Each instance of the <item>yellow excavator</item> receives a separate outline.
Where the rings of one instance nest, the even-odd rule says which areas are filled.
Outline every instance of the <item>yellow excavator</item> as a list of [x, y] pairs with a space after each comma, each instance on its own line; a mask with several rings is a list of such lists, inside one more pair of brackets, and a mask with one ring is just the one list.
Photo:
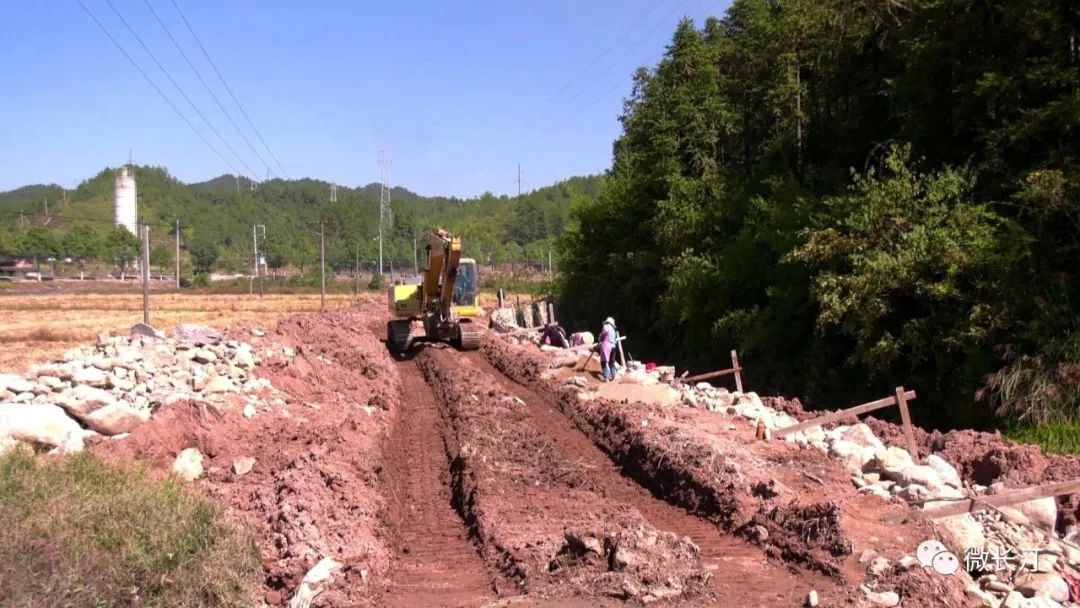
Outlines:
[[[393, 318], [387, 324], [387, 342], [392, 353], [404, 353], [415, 341], [439, 341], [452, 343], [462, 350], [476, 350], [479, 346], [482, 327], [474, 321], [480, 310], [477, 304], [478, 281], [476, 260], [461, 257], [461, 238], [441, 229], [437, 229], [430, 234], [426, 248], [427, 256], [420, 285], [391, 285], [388, 290], [388, 305]], [[422, 325], [422, 333], [412, 331], [414, 324]]]

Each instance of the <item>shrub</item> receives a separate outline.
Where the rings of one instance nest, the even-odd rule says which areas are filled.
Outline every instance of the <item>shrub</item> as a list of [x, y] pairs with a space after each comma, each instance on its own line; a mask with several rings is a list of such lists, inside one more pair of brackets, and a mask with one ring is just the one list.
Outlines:
[[226, 519], [218, 507], [187, 491], [179, 481], [153, 479], [142, 469], [109, 466], [94, 456], [85, 454], [66, 458], [43, 458], [20, 448], [0, 457], [0, 585], [6, 606], [250, 606], [256, 603], [253, 595], [261, 574], [258, 550], [249, 531]]

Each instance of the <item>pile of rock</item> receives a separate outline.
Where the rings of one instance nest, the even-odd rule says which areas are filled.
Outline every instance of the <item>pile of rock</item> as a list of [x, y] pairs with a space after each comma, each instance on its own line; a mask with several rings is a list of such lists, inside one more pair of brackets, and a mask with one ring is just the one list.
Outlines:
[[[1070, 600], [1070, 586], [1062, 573], [1067, 568], [1074, 573], [1080, 565], [1080, 552], [1056, 535], [1057, 507], [1054, 498], [1043, 498], [999, 509], [936, 519], [935, 525], [949, 549], [954, 552], [977, 582], [967, 590], [975, 605], [997, 608], [1052, 608]], [[965, 486], [956, 469], [937, 454], [930, 454], [917, 464], [907, 450], [893, 446], [886, 447], [867, 425], [860, 423], [825, 429], [819, 426], [784, 436], [785, 440], [812, 449], [818, 449], [837, 459], [852, 475], [852, 482], [861, 492], [887, 500], [900, 499], [913, 506], [926, 508], [944, 505], [968, 497], [995, 493], [1005, 489], [999, 483], [989, 487], [975, 485]], [[799, 423], [792, 416], [764, 405], [754, 392], [740, 394], [700, 383], [692, 387], [682, 386], [681, 404], [744, 419], [771, 431]], [[1070, 534], [1080, 540], [1080, 527]], [[1042, 549], [1036, 556], [1027, 550]], [[1011, 560], [1001, 560], [1001, 556], [1013, 556]], [[972, 562], [975, 556], [986, 561]]]
[[0, 451], [22, 441], [49, 446], [65, 453], [82, 450], [85, 438], [97, 434], [112, 436], [127, 433], [148, 420], [157, 408], [184, 400], [222, 402], [230, 395], [244, 395], [252, 403], [254, 395], [272, 387], [268, 381], [255, 377], [252, 372], [265, 356], [293, 357], [291, 349], [256, 354], [249, 343], [223, 339], [217, 331], [202, 326], [180, 325], [172, 338], [150, 335], [100, 336], [96, 343], [69, 350], [58, 361], [34, 366], [27, 375], [0, 374]]

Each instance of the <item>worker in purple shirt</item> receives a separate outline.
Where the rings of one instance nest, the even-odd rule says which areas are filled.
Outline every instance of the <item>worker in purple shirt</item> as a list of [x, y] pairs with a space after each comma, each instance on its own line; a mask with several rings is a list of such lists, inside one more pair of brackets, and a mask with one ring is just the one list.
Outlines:
[[617, 336], [615, 321], [612, 317], [607, 317], [604, 322], [600, 333], [599, 348], [603, 377], [605, 382], [609, 382], [615, 380], [615, 370], [613, 357]]

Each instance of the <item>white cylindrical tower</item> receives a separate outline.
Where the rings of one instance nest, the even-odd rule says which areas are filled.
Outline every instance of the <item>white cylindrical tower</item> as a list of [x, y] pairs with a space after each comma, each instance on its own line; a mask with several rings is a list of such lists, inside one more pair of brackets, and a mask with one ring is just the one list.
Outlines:
[[118, 172], [115, 179], [114, 220], [116, 226], [122, 226], [134, 235], [137, 235], [137, 222], [138, 218], [137, 207], [137, 190], [134, 170], [125, 164]]

